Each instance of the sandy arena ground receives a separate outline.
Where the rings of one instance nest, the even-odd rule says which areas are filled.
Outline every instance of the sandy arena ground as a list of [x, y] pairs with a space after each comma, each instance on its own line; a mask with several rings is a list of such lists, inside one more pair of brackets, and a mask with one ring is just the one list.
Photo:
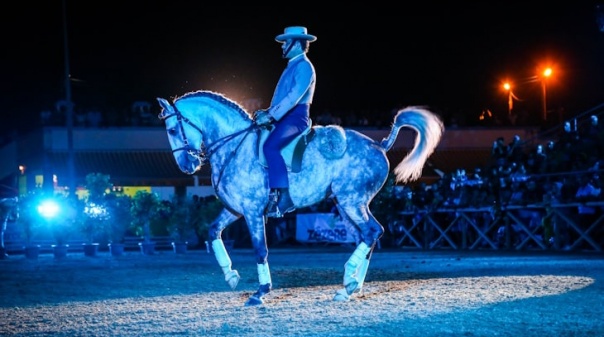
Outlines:
[[348, 302], [333, 302], [333, 296], [342, 286], [343, 266], [352, 251], [351, 247], [331, 247], [271, 248], [269, 258], [274, 288], [262, 306], [245, 308], [244, 303], [257, 288], [256, 266], [250, 249], [235, 250], [232, 255], [233, 265], [243, 278], [234, 292], [229, 289], [212, 255], [197, 249], [181, 256], [166, 250], [150, 257], [132, 251], [121, 257], [112, 257], [101, 251], [97, 257], [86, 257], [79, 253], [72, 253], [65, 259], [57, 260], [51, 255], [43, 255], [32, 261], [18, 255], [0, 261], [0, 336], [347, 336], [604, 336], [604, 254], [587, 253], [418, 251], [395, 249], [377, 250], [373, 255], [363, 293]]

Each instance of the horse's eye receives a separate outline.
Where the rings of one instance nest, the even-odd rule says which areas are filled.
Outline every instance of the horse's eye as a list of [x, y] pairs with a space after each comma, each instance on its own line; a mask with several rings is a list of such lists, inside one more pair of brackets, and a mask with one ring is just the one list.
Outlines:
[[176, 134], [177, 133], [175, 128], [170, 128], [172, 129], [167, 130], [167, 133], [171, 136], [175, 136]]

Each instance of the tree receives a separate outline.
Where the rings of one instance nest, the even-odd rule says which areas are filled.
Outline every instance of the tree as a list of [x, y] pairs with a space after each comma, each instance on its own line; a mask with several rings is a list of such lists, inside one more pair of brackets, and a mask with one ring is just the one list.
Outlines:
[[176, 242], [186, 242], [187, 234], [191, 231], [195, 229], [194, 223], [196, 215], [196, 204], [192, 198], [184, 198], [180, 196], [174, 196], [172, 200], [168, 228], [170, 235]]
[[99, 235], [107, 232], [106, 226], [109, 226], [109, 221], [111, 217], [110, 213], [108, 212], [106, 198], [107, 192], [112, 186], [109, 175], [98, 173], [91, 173], [86, 176], [85, 188], [88, 192], [82, 216], [79, 220], [80, 228], [86, 236], [88, 243], [92, 243], [96, 241]]
[[224, 207], [223, 203], [216, 196], [208, 196], [204, 198], [197, 198], [195, 205], [195, 212], [193, 215], [193, 225], [200, 244], [207, 240], [211, 223], [215, 220], [220, 212]]
[[105, 199], [107, 210], [109, 214], [109, 224], [105, 228], [110, 243], [122, 243], [127, 232], [131, 225], [133, 219], [131, 211], [132, 203], [132, 198], [127, 195], [119, 195], [115, 193], [108, 193]]
[[151, 242], [151, 220], [159, 215], [163, 211], [165, 207], [156, 193], [149, 192], [144, 190], [141, 190], [136, 192], [132, 200], [131, 210], [132, 221], [131, 223], [137, 235], [143, 236], [146, 243]]
[[73, 234], [78, 222], [81, 221], [81, 216], [83, 209], [83, 203], [75, 196], [68, 196], [59, 194], [55, 194], [52, 199], [61, 207], [60, 212], [56, 216], [47, 218], [47, 224], [50, 228], [54, 236], [57, 245], [66, 245]]

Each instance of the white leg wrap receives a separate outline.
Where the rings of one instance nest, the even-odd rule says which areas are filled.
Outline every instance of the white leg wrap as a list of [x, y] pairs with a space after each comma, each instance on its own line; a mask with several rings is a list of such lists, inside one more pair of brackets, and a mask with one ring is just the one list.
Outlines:
[[358, 270], [357, 277], [358, 281], [358, 285], [356, 290], [355, 291], [355, 292], [359, 292], [363, 290], [362, 289], [367, 272], [368, 271], [369, 261], [368, 259], [365, 259], [362, 263]]
[[257, 268], [259, 283], [260, 285], [271, 284], [272, 284], [272, 282], [268, 263], [267, 261], [265, 264], [257, 264]]
[[234, 291], [240, 279], [240, 277], [237, 271], [231, 269], [232, 265], [232, 262], [227, 252], [222, 239], [217, 239], [212, 241], [212, 248], [214, 252], [215, 257], [225, 276], [225, 280]]
[[[367, 243], [361, 242], [357, 247], [345, 265], [344, 278], [344, 285], [350, 294], [358, 289], [360, 283], [362, 285], [366, 271], [362, 272], [363, 266], [367, 260], [366, 258], [370, 251], [370, 247], [365, 244]], [[360, 279], [359, 276], [364, 276]], [[368, 269], [368, 262], [367, 267]]]
[[345, 277], [351, 277], [357, 274], [358, 267], [362, 264], [370, 250], [370, 248], [362, 241], [357, 247], [345, 265]]
[[212, 241], [212, 248], [214, 252], [215, 257], [224, 274], [226, 274], [231, 271], [232, 262], [227, 252], [222, 239], [217, 239]]

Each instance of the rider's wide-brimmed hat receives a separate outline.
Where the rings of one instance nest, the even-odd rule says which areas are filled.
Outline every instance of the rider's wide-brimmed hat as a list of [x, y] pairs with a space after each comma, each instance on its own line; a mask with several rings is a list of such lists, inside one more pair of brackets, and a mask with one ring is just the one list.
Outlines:
[[282, 43], [289, 39], [301, 39], [306, 40], [310, 42], [314, 42], [317, 38], [316, 36], [308, 34], [306, 27], [300, 26], [293, 26], [289, 27], [286, 27], [283, 34], [276, 36], [275, 40]]

